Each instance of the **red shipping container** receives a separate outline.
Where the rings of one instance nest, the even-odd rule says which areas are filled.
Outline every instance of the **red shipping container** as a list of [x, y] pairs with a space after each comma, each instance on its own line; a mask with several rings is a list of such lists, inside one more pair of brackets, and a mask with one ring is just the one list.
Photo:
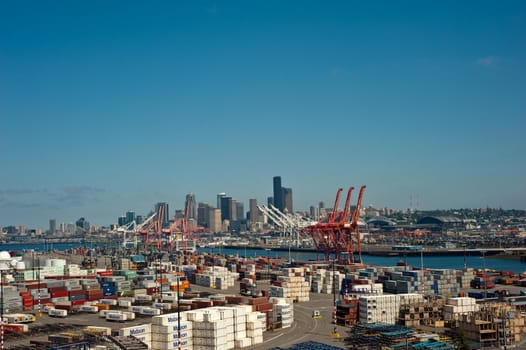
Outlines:
[[68, 292], [66, 291], [60, 291], [58, 292], [50, 293], [52, 298], [64, 297], [68, 297]]
[[73, 296], [84, 295], [85, 293], [85, 291], [81, 289], [79, 290], [75, 290], [69, 291], [69, 296]]
[[71, 301], [71, 304], [74, 306], [78, 305], [82, 305], [87, 301], [85, 300], [75, 300]]
[[101, 271], [97, 272], [98, 275], [102, 277], [111, 276], [113, 276], [113, 271], [111, 270], [109, 271]]
[[48, 290], [50, 293], [61, 292], [65, 292], [63, 291], [67, 292], [67, 288], [65, 287], [53, 287], [48, 289]]

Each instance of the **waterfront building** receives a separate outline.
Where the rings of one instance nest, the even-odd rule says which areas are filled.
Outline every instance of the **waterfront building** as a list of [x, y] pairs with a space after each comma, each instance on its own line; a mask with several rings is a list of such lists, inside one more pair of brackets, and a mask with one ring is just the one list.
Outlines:
[[197, 220], [198, 226], [206, 227], [210, 227], [210, 223], [209, 218], [210, 214], [210, 210], [215, 209], [207, 203], [200, 202], [199, 204], [198, 202], [197, 213]]

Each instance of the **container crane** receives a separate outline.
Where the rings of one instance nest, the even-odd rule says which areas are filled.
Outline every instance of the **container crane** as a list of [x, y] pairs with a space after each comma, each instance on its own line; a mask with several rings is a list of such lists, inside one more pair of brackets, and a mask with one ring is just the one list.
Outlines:
[[358, 220], [364, 191], [367, 186], [361, 186], [355, 210], [350, 212], [350, 203], [352, 194], [354, 187], [349, 188], [343, 211], [338, 211], [338, 207], [340, 196], [342, 189], [338, 189], [335, 200], [333, 210], [318, 222], [313, 225], [308, 226], [304, 231], [310, 234], [316, 247], [318, 254], [323, 253], [327, 262], [333, 257], [341, 263], [355, 263], [354, 257], [357, 253], [361, 262], [361, 250]]

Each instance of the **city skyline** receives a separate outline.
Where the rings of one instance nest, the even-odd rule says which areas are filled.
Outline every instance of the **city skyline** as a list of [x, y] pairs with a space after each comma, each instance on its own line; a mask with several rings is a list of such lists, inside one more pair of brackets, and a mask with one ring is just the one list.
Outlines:
[[214, 205], [220, 191], [248, 206], [250, 197], [264, 205], [273, 193], [272, 177], [281, 176], [286, 187], [293, 189], [293, 210], [305, 210], [321, 201], [330, 206], [339, 187], [368, 185], [362, 204], [401, 210], [411, 207], [425, 210], [459, 208], [483, 208], [526, 209], [525, 161], [526, 141], [522, 134], [526, 127], [526, 3], [519, 1], [364, 2], [346, 1], [317, 2], [235, 1], [225, 3], [199, 2], [72, 2], [59, 0], [52, 4], [38, 1], [0, 2], [0, 126], [2, 130], [0, 156], [0, 226], [24, 224], [28, 227], [46, 227], [50, 219], [71, 223], [84, 216], [95, 226], [107, 225], [126, 212], [148, 213], [156, 203], [165, 202], [172, 208], [184, 209], [185, 195], [194, 193], [197, 201]]

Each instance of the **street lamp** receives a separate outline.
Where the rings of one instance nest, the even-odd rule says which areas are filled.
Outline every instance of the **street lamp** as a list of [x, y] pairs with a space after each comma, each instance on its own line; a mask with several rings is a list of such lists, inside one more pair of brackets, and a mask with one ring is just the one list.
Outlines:
[[337, 313], [336, 300], [336, 286], [335, 277], [336, 279], [335, 272], [335, 267], [336, 259], [332, 259], [332, 282], [333, 302], [333, 322], [334, 326], [333, 331], [331, 334], [332, 337], [338, 338], [341, 336], [340, 335], [337, 331], [337, 321], [336, 317]]

